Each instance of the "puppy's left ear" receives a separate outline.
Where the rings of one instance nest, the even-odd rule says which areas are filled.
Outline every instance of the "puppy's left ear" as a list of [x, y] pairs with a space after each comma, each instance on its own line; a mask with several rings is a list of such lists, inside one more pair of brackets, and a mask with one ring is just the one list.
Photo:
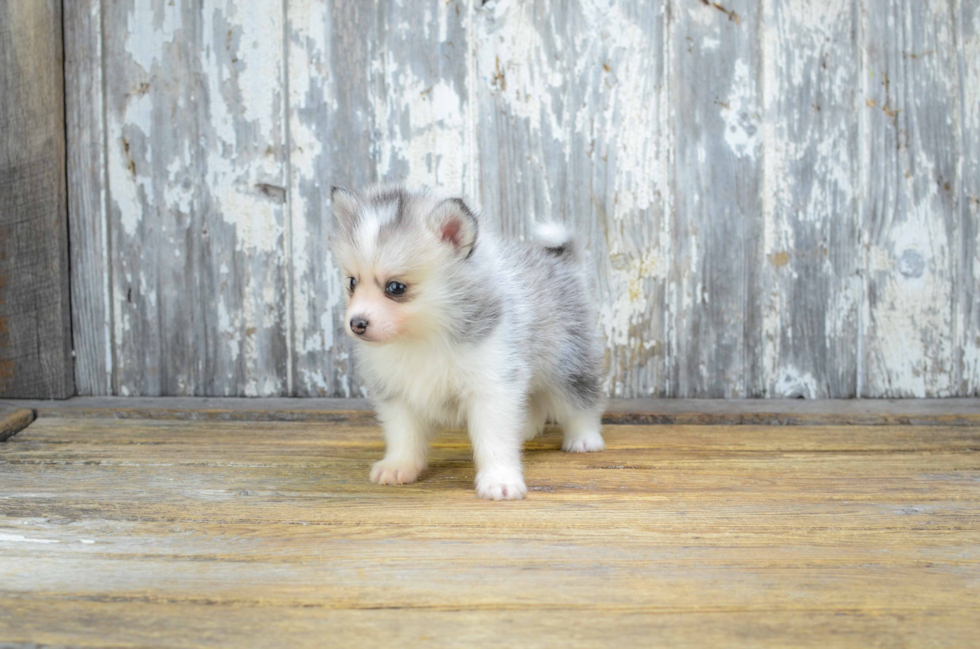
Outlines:
[[428, 220], [431, 228], [442, 241], [452, 245], [459, 256], [466, 258], [471, 255], [475, 245], [478, 232], [478, 223], [475, 215], [461, 198], [451, 198], [443, 201], [437, 205], [431, 213]]

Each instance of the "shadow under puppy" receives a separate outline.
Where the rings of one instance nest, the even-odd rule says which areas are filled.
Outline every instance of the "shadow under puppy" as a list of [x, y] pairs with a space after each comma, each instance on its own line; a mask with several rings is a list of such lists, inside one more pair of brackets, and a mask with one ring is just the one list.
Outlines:
[[429, 443], [435, 426], [467, 426], [474, 449], [477, 495], [491, 500], [520, 499], [526, 495], [521, 459], [522, 442], [538, 435], [548, 420], [563, 426], [565, 451], [581, 452], [602, 450], [600, 382], [602, 359], [583, 269], [573, 242], [563, 227], [553, 222], [539, 226], [537, 243], [502, 241], [479, 227], [478, 219], [461, 198], [443, 198], [426, 191], [411, 191], [397, 186], [375, 186], [359, 192], [337, 187], [332, 189], [335, 229], [332, 252], [346, 278], [348, 298], [345, 329], [356, 339], [355, 360], [385, 430], [387, 455], [372, 467], [371, 481], [383, 484], [411, 484], [426, 467]]

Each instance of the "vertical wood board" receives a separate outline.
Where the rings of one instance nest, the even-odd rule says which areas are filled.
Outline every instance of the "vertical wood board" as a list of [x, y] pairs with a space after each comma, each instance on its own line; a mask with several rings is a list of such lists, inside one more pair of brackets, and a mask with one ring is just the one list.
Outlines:
[[865, 371], [863, 396], [881, 397], [948, 396], [956, 394], [957, 356], [954, 352], [959, 221], [959, 129], [960, 113], [955, 18], [948, 3], [907, 0], [866, 0], [862, 14], [865, 52], [862, 117], [865, 121], [863, 162], [866, 187], [863, 221], [867, 260], [866, 319], [864, 326]]
[[671, 323], [669, 395], [679, 397], [740, 397], [763, 396], [765, 381], [762, 375], [761, 336], [762, 209], [761, 184], [763, 169], [760, 29], [761, 11], [755, 2], [735, 2], [724, 5], [696, 2], [678, 2], [671, 35], [671, 116], [676, 146], [674, 154], [672, 249], [669, 308]]
[[107, 148], [110, 204], [116, 392], [122, 394], [278, 395], [287, 391], [286, 285], [285, 216], [286, 186], [282, 7], [278, 4], [253, 5], [231, 1], [202, 3], [135, 0], [110, 6], [104, 35], [107, 105]]
[[76, 356], [75, 383], [79, 394], [104, 395], [113, 394], [113, 369], [111, 282], [111, 252], [108, 245], [107, 192], [102, 55], [102, 0], [77, 0], [64, 4], [65, 77], [66, 127], [68, 186], [68, 203], [70, 247], [73, 348]]
[[30, 2], [6, 1], [0, 3], [0, 395], [5, 397], [64, 398], [74, 393], [71, 337], [65, 154], [65, 116], [61, 1], [39, 0]]
[[856, 88], [860, 73], [860, 55], [854, 24], [856, 4], [851, 0], [806, 4], [774, 0], [764, 3], [764, 118], [763, 131], [765, 172], [763, 181], [764, 255], [762, 262], [762, 347], [766, 397], [845, 398], [856, 396], [861, 270], [858, 204], [858, 121]]
[[663, 307], [670, 251], [667, 214], [670, 135], [666, 118], [665, 38], [666, 6], [654, 3], [488, 2], [477, 12], [476, 89], [480, 118], [478, 126], [480, 195], [488, 220], [506, 237], [528, 237], [535, 222], [550, 220], [564, 222], [579, 238], [588, 255], [588, 266], [595, 269], [599, 324], [606, 346], [607, 369], [606, 392], [613, 396], [665, 395], [666, 336]]
[[959, 76], [961, 91], [961, 183], [959, 195], [960, 236], [958, 249], [959, 263], [957, 281], [957, 327], [958, 331], [957, 352], [959, 356], [958, 394], [962, 396], [980, 396], [980, 4], [972, 0], [959, 0], [957, 22], [958, 28], [957, 41], [959, 48]]

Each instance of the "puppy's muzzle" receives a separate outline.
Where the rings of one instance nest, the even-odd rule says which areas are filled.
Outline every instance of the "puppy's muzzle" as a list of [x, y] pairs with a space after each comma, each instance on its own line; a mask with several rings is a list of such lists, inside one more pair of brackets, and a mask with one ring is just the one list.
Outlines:
[[359, 316], [354, 316], [350, 322], [350, 327], [353, 332], [358, 335], [363, 335], [368, 329], [369, 322], [366, 318]]

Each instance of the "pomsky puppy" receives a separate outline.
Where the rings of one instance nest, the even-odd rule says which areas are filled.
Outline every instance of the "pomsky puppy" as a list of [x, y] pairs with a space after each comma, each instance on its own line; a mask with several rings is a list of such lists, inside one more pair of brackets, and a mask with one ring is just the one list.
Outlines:
[[479, 219], [461, 198], [443, 198], [427, 190], [415, 191], [385, 184], [360, 191], [332, 188], [334, 219], [333, 254], [344, 275], [348, 294], [345, 328], [357, 341], [354, 360], [385, 430], [387, 455], [370, 470], [371, 481], [388, 485], [414, 483], [426, 466], [430, 439], [435, 426], [468, 426], [476, 465], [476, 491], [480, 497], [494, 500], [521, 499], [527, 494], [521, 460], [522, 443], [540, 433], [548, 420], [564, 428], [563, 450], [575, 452], [598, 451], [605, 447], [601, 433], [602, 400], [600, 393], [602, 355], [579, 252], [565, 228], [552, 222], [538, 227], [537, 243], [502, 241], [480, 227]]

